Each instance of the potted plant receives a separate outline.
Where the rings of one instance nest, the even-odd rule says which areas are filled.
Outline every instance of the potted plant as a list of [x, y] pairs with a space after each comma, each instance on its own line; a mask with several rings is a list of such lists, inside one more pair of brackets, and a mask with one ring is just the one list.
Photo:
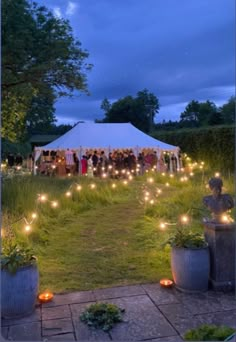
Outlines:
[[31, 249], [19, 246], [13, 241], [11, 240], [7, 242], [3, 241], [1, 256], [1, 313], [3, 318], [11, 318], [24, 316], [33, 312], [37, 300], [39, 277], [36, 258], [33, 254]]
[[172, 274], [176, 287], [180, 290], [187, 292], [195, 292], [206, 291], [208, 288], [208, 282], [210, 267], [209, 253], [208, 246], [202, 234], [195, 233], [183, 227], [177, 227], [175, 233], [165, 242], [171, 246], [171, 266]]

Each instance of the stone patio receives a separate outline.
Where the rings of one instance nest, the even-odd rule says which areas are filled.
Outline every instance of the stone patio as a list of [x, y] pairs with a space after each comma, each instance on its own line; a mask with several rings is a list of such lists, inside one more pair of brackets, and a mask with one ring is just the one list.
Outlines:
[[[2, 319], [2, 336], [7, 340], [26, 341], [129, 341], [176, 342], [183, 341], [182, 337], [186, 330], [196, 327], [204, 323], [223, 324], [236, 328], [236, 298], [234, 293], [228, 293], [209, 291], [203, 294], [187, 294], [179, 292], [175, 288], [167, 289], [161, 288], [159, 284], [146, 284], [142, 285], [126, 286], [55, 295], [52, 302], [38, 305], [33, 315], [20, 319], [8, 320]], [[80, 315], [87, 306], [98, 301], [108, 302], [116, 304], [121, 308], [125, 308], [124, 322], [118, 324], [108, 333], [98, 330], [89, 329], [85, 324], [80, 321]]]

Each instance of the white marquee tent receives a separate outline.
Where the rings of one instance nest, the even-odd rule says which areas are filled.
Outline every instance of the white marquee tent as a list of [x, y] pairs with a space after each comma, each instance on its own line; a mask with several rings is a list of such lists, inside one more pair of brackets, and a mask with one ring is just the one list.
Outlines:
[[143, 149], [152, 149], [156, 151], [159, 156], [162, 151], [168, 151], [173, 153], [177, 159], [177, 166], [179, 169], [179, 160], [178, 156], [179, 152], [179, 147], [170, 145], [153, 138], [150, 136], [144, 133], [129, 123], [79, 123], [69, 131], [54, 141], [44, 146], [35, 147], [35, 162], [38, 160], [43, 150], [59, 150], [61, 151], [70, 149], [75, 151], [80, 159], [86, 150], [97, 149], [102, 149], [106, 152], [109, 152], [115, 149], [132, 149], [136, 155]]

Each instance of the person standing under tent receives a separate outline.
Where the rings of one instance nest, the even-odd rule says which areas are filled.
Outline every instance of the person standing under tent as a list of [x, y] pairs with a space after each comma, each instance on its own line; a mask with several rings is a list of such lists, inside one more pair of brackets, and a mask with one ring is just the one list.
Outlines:
[[92, 178], [94, 176], [93, 173], [93, 164], [92, 155], [90, 154], [88, 155], [87, 164], [87, 174], [89, 178]]
[[97, 168], [98, 160], [97, 151], [95, 150], [93, 155], [92, 156], [93, 166], [94, 172], [93, 170], [94, 176], [97, 176]]
[[83, 154], [81, 161], [81, 174], [83, 175], [87, 174], [87, 167], [88, 163], [87, 163], [88, 161], [86, 156], [84, 155]]
[[74, 169], [74, 164], [75, 166], [73, 152], [71, 150], [67, 149], [65, 153], [66, 167], [66, 172], [69, 173], [73, 173]]

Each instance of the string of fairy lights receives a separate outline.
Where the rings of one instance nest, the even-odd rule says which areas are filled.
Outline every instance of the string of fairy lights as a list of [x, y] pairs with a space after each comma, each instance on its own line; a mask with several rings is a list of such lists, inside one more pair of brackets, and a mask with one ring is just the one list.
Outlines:
[[[59, 209], [59, 200], [50, 200], [48, 194], [42, 193], [44, 194], [37, 194], [36, 203], [36, 208], [34, 212], [32, 212], [28, 218], [24, 216], [7, 225], [6, 229], [8, 228], [12, 230], [11, 226], [22, 221], [24, 222], [23, 230], [26, 234], [32, 232], [32, 227], [39, 214], [39, 205], [47, 203], [54, 209]], [[159, 198], [163, 193], [163, 189], [159, 187], [155, 186], [155, 179], [152, 177], [147, 177], [146, 182], [141, 187], [142, 197], [138, 202], [146, 207], [159, 203], [158, 202]], [[177, 174], [164, 172], [160, 173], [163, 177], [168, 177], [171, 179], [176, 178], [181, 182], [188, 182], [194, 175], [193, 170], [197, 168], [204, 171], [204, 162], [196, 163], [198, 162], [191, 163], [191, 160], [188, 156], [186, 159], [188, 163], [185, 168], [182, 168], [178, 170]], [[120, 171], [116, 170], [114, 175], [124, 177], [117, 180], [126, 187], [133, 179], [135, 174], [135, 170], [128, 171], [124, 169]], [[73, 182], [64, 193], [65, 197], [72, 198], [73, 192], [74, 190], [80, 192], [86, 185], [83, 185], [76, 182]], [[187, 213], [180, 215], [178, 222], [183, 225], [189, 224], [191, 220], [191, 214], [193, 210], [203, 210], [198, 208], [190, 208]], [[173, 226], [179, 224], [176, 222], [168, 222], [161, 220], [159, 224], [159, 229], [164, 230], [169, 226]], [[227, 212], [221, 216], [221, 223], [226, 223], [233, 222], [233, 220]], [[112, 167], [111, 165], [106, 174], [105, 168], [102, 168], [103, 173], [101, 175], [102, 180], [109, 177], [109, 170], [110, 172]], [[95, 182], [91, 182], [86, 186], [92, 191], [97, 189], [97, 186]], [[118, 182], [112, 182], [110, 185], [112, 189], [117, 188]], [[157, 171], [155, 166], [150, 170], [146, 170], [145, 173]], [[139, 174], [141, 165], [137, 164], [136, 174]], [[163, 185], [167, 188], [170, 187], [170, 183], [166, 181]], [[214, 177], [220, 177], [220, 173], [216, 171]], [[4, 236], [4, 229], [2, 229], [2, 236]], [[69, 173], [68, 177], [72, 176]]]

